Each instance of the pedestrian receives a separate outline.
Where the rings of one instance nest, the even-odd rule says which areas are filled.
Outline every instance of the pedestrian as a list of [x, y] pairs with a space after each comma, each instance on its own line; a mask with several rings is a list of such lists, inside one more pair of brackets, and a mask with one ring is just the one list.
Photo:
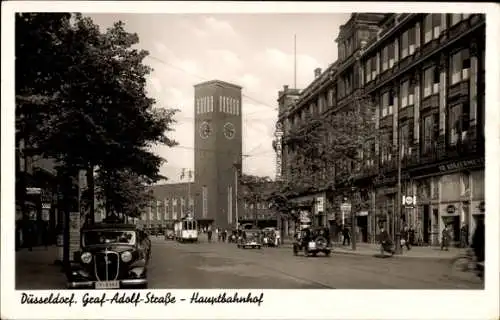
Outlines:
[[216, 231], [217, 241], [219, 242], [221, 241], [222, 233], [221, 235], [221, 231], [217, 226]]
[[227, 229], [224, 229], [222, 236], [222, 241], [225, 242], [226, 242], [227, 236]]
[[380, 229], [379, 240], [381, 247], [381, 253], [388, 252], [392, 254], [390, 255], [394, 255], [395, 252], [393, 246], [392, 241], [390, 236], [383, 226]]
[[413, 226], [411, 225], [408, 230], [409, 234], [409, 241], [411, 246], [415, 246], [416, 245], [415, 236], [415, 230]]
[[406, 225], [403, 228], [402, 232], [401, 230], [401, 249], [402, 247], [402, 250], [405, 245], [408, 251], [411, 250], [409, 238], [409, 230], [407, 226]]
[[466, 248], [469, 247], [469, 242], [468, 237], [469, 239], [468, 225], [464, 222], [462, 225], [460, 232], [460, 240], [461, 246], [462, 248]]
[[350, 244], [350, 229], [349, 231], [348, 227], [344, 226], [343, 231], [342, 229], [343, 235], [343, 245], [345, 246], [347, 241], [347, 246], [351, 245]]
[[449, 250], [450, 232], [447, 224], [445, 227], [442, 232], [441, 246], [441, 250], [445, 249], [447, 251]]
[[476, 258], [477, 262], [481, 263], [484, 262], [485, 254], [484, 249], [485, 251], [485, 232], [484, 217], [479, 217], [476, 229], [475, 229], [472, 240], [472, 244], [471, 246], [474, 251]]
[[210, 243], [212, 238], [212, 231], [210, 225], [207, 229], [207, 235], [209, 244]]

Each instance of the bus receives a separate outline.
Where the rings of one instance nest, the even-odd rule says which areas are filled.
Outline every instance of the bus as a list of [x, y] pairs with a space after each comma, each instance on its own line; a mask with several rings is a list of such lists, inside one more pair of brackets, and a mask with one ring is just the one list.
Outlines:
[[179, 242], [198, 242], [198, 223], [194, 218], [190, 216], [185, 217], [176, 221], [174, 225], [175, 239]]

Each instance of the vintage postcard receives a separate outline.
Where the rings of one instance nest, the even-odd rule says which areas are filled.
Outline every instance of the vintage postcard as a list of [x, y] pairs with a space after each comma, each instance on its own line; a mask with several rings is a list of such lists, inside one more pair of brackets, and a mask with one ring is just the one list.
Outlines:
[[139, 318], [150, 319], [200, 318], [457, 319], [486, 319], [498, 317], [498, 197], [499, 167], [498, 57], [499, 7], [492, 4], [453, 3], [177, 2], [14, 2], [2, 3], [2, 319], [50, 318], [55, 319]]

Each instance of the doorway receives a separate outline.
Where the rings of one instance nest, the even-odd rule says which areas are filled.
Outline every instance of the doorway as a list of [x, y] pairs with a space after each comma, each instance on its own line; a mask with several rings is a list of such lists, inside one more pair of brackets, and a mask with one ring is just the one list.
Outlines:
[[423, 223], [422, 227], [423, 235], [423, 243], [428, 244], [429, 244], [430, 232], [431, 227], [430, 210], [430, 206], [428, 205], [424, 205], [423, 208]]
[[368, 216], [358, 216], [356, 221], [360, 236], [360, 241], [363, 242], [368, 242], [368, 233], [367, 235], [368, 227]]

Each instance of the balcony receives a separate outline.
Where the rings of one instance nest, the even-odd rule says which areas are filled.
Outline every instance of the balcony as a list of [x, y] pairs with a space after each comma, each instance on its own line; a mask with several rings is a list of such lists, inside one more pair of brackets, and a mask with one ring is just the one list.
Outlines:
[[448, 94], [448, 99], [455, 99], [463, 97], [468, 97], [469, 95], [469, 80], [467, 79], [453, 85], [449, 87]]
[[422, 165], [425, 164], [429, 164], [438, 161], [437, 152], [437, 147], [434, 145], [431, 146], [431, 147], [426, 150], [423, 150], [420, 155], [418, 163]]
[[420, 108], [420, 111], [424, 111], [428, 109], [439, 108], [439, 94], [434, 94], [432, 95], [427, 97], [422, 100]]
[[385, 128], [392, 127], [393, 123], [393, 117], [391, 114], [380, 119], [379, 126], [381, 128]]
[[430, 53], [436, 49], [440, 46], [439, 39], [433, 39], [426, 43], [421, 45], [421, 55], [424, 56], [425, 56]]
[[412, 119], [414, 115], [413, 116], [414, 109], [413, 105], [409, 105], [399, 110], [398, 117], [400, 121], [408, 119]]

